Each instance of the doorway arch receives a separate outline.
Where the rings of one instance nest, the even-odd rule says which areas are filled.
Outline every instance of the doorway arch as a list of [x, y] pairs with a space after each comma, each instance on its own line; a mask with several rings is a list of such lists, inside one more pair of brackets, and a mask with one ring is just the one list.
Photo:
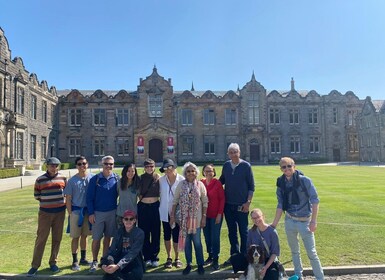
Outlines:
[[163, 160], [163, 144], [161, 140], [159, 139], [151, 139], [149, 142], [149, 158], [153, 159], [156, 162], [162, 162]]

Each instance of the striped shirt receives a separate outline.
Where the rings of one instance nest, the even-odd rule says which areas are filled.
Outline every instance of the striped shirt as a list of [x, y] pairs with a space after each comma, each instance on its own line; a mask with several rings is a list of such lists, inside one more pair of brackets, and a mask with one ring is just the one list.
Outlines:
[[40, 210], [47, 212], [58, 212], [66, 208], [65, 202], [65, 198], [63, 192], [64, 188], [66, 187], [67, 179], [65, 176], [59, 173], [52, 177], [47, 173], [45, 173], [37, 178], [35, 183], [34, 192], [34, 198], [40, 202]]

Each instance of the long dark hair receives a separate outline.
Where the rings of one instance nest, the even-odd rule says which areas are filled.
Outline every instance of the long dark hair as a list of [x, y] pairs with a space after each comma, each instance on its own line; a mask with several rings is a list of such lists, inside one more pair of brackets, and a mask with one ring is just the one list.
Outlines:
[[132, 185], [134, 189], [138, 189], [139, 187], [139, 181], [140, 179], [137, 172], [136, 166], [134, 163], [130, 163], [126, 165], [125, 165], [122, 171], [121, 176], [121, 181], [120, 186], [121, 190], [126, 190], [128, 187], [128, 181], [127, 172], [130, 167], [134, 169], [135, 170], [135, 174], [132, 180]]

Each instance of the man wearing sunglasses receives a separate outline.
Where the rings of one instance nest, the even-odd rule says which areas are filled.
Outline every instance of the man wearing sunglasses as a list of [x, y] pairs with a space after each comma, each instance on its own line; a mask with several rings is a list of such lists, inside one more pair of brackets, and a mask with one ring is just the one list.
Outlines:
[[283, 213], [285, 212], [285, 229], [289, 246], [291, 251], [295, 274], [301, 278], [303, 269], [300, 254], [298, 236], [300, 235], [303, 242], [313, 270], [314, 275], [317, 280], [324, 280], [324, 275], [323, 270], [316, 250], [314, 233], [317, 228], [317, 218], [319, 206], [319, 198], [315, 187], [310, 178], [306, 177], [300, 171], [296, 170], [294, 160], [289, 157], [282, 157], [279, 163], [283, 175], [277, 179], [277, 191], [276, 191], [278, 202], [276, 213], [272, 226], [276, 227]]
[[[86, 193], [90, 179], [95, 175], [87, 172], [88, 164], [87, 160], [84, 156], [80, 156], [75, 159], [75, 163], [78, 173], [71, 177], [68, 181], [67, 186], [64, 191], [66, 198], [66, 204], [69, 217], [69, 232], [72, 239], [71, 246], [73, 261], [71, 268], [74, 271], [80, 271], [80, 265], [90, 265], [90, 263], [86, 260], [87, 236], [91, 235], [90, 226], [88, 219], [88, 214], [86, 204]], [[78, 260], [78, 256], [79, 238], [80, 240], [81, 255], [80, 262]]]
[[118, 192], [117, 187], [117, 183], [119, 180], [118, 175], [113, 172], [114, 162], [114, 158], [111, 156], [106, 156], [102, 158], [103, 171], [91, 178], [87, 190], [86, 199], [89, 216], [89, 221], [92, 225], [92, 250], [93, 260], [90, 269], [91, 274], [96, 271], [98, 266], [98, 255], [100, 248], [101, 239], [103, 238], [103, 255], [107, 254], [111, 239], [115, 233], [116, 229], [116, 222], [115, 217], [116, 213]]

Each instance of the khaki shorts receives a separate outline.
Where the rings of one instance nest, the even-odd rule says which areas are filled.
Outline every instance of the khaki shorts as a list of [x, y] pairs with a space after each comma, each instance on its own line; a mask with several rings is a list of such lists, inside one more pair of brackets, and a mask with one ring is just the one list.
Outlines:
[[84, 218], [83, 223], [81, 227], [78, 226], [79, 216], [81, 216], [75, 213], [73, 211], [70, 216], [70, 237], [73, 238], [77, 238], [81, 236], [82, 235], [91, 235], [91, 232], [89, 228], [88, 215], [84, 216]]

